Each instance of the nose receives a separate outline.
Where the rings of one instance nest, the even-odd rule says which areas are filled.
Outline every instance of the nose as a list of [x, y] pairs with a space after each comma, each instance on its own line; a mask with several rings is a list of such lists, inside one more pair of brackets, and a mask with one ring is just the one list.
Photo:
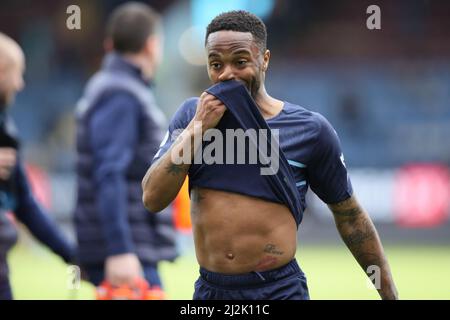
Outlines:
[[235, 76], [233, 68], [230, 66], [225, 66], [222, 73], [219, 76], [219, 81], [223, 81], [234, 80], [235, 78]]

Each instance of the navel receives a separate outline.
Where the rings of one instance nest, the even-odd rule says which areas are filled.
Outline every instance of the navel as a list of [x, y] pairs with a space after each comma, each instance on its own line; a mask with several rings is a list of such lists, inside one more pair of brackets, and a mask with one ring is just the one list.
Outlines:
[[232, 253], [228, 253], [227, 256], [227, 257], [229, 260], [233, 260], [234, 259], [234, 255]]

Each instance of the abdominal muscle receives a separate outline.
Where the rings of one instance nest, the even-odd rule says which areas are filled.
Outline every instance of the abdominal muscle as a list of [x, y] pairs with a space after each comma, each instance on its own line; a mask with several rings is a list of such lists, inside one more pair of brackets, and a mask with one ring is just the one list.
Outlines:
[[284, 265], [291, 261], [295, 255], [297, 234], [296, 223], [292, 214], [288, 208], [281, 204], [239, 194], [203, 188], [193, 188], [191, 192], [191, 213], [197, 259], [200, 265], [209, 271], [227, 274], [236, 274], [254, 271], [264, 271], [274, 269]]

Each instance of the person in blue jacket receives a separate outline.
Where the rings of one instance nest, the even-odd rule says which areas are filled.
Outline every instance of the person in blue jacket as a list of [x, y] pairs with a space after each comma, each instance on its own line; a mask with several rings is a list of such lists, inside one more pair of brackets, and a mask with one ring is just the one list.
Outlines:
[[25, 225], [35, 237], [57, 254], [67, 263], [75, 263], [75, 252], [74, 248], [60, 231], [55, 223], [37, 202], [32, 193], [25, 173], [22, 159], [20, 153], [20, 145], [14, 123], [8, 112], [7, 108], [12, 103], [17, 92], [24, 87], [23, 76], [25, 65], [24, 55], [18, 44], [12, 38], [0, 33], [0, 299], [6, 300], [13, 298], [9, 279], [9, 270], [6, 257], [9, 250], [15, 243], [17, 239], [17, 232], [15, 227], [6, 212], [14, 212], [17, 219]]
[[158, 148], [166, 125], [165, 117], [156, 104], [152, 91], [152, 79], [161, 58], [161, 23], [159, 15], [150, 7], [141, 3], [130, 2], [116, 8], [108, 20], [106, 44], [111, 49], [105, 56], [101, 69], [89, 81], [76, 109], [77, 123], [78, 191], [75, 220], [79, 249], [80, 262], [90, 281], [97, 286], [105, 280], [114, 286], [133, 285], [137, 278], [145, 278], [151, 286], [162, 286], [157, 264], [162, 260], [174, 260], [177, 254], [171, 207], [167, 208], [166, 214], [156, 216], [149, 213], [142, 204], [142, 193], [140, 181]]

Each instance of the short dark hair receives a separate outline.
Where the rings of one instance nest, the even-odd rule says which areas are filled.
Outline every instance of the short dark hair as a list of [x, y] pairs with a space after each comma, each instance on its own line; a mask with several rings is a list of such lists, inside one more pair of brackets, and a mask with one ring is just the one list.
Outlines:
[[248, 32], [252, 34], [254, 40], [262, 53], [266, 50], [267, 36], [266, 26], [260, 18], [249, 12], [241, 10], [236, 10], [234, 11], [224, 12], [214, 18], [207, 27], [205, 39], [205, 45], [207, 44], [208, 36], [212, 33], [219, 31], [226, 30], [241, 32]]
[[134, 53], [138, 52], [143, 48], [148, 37], [156, 32], [160, 24], [160, 16], [156, 11], [146, 4], [137, 2], [128, 2], [116, 8], [113, 12], [108, 20], [107, 27], [107, 36], [112, 40], [113, 48], [120, 53]]

